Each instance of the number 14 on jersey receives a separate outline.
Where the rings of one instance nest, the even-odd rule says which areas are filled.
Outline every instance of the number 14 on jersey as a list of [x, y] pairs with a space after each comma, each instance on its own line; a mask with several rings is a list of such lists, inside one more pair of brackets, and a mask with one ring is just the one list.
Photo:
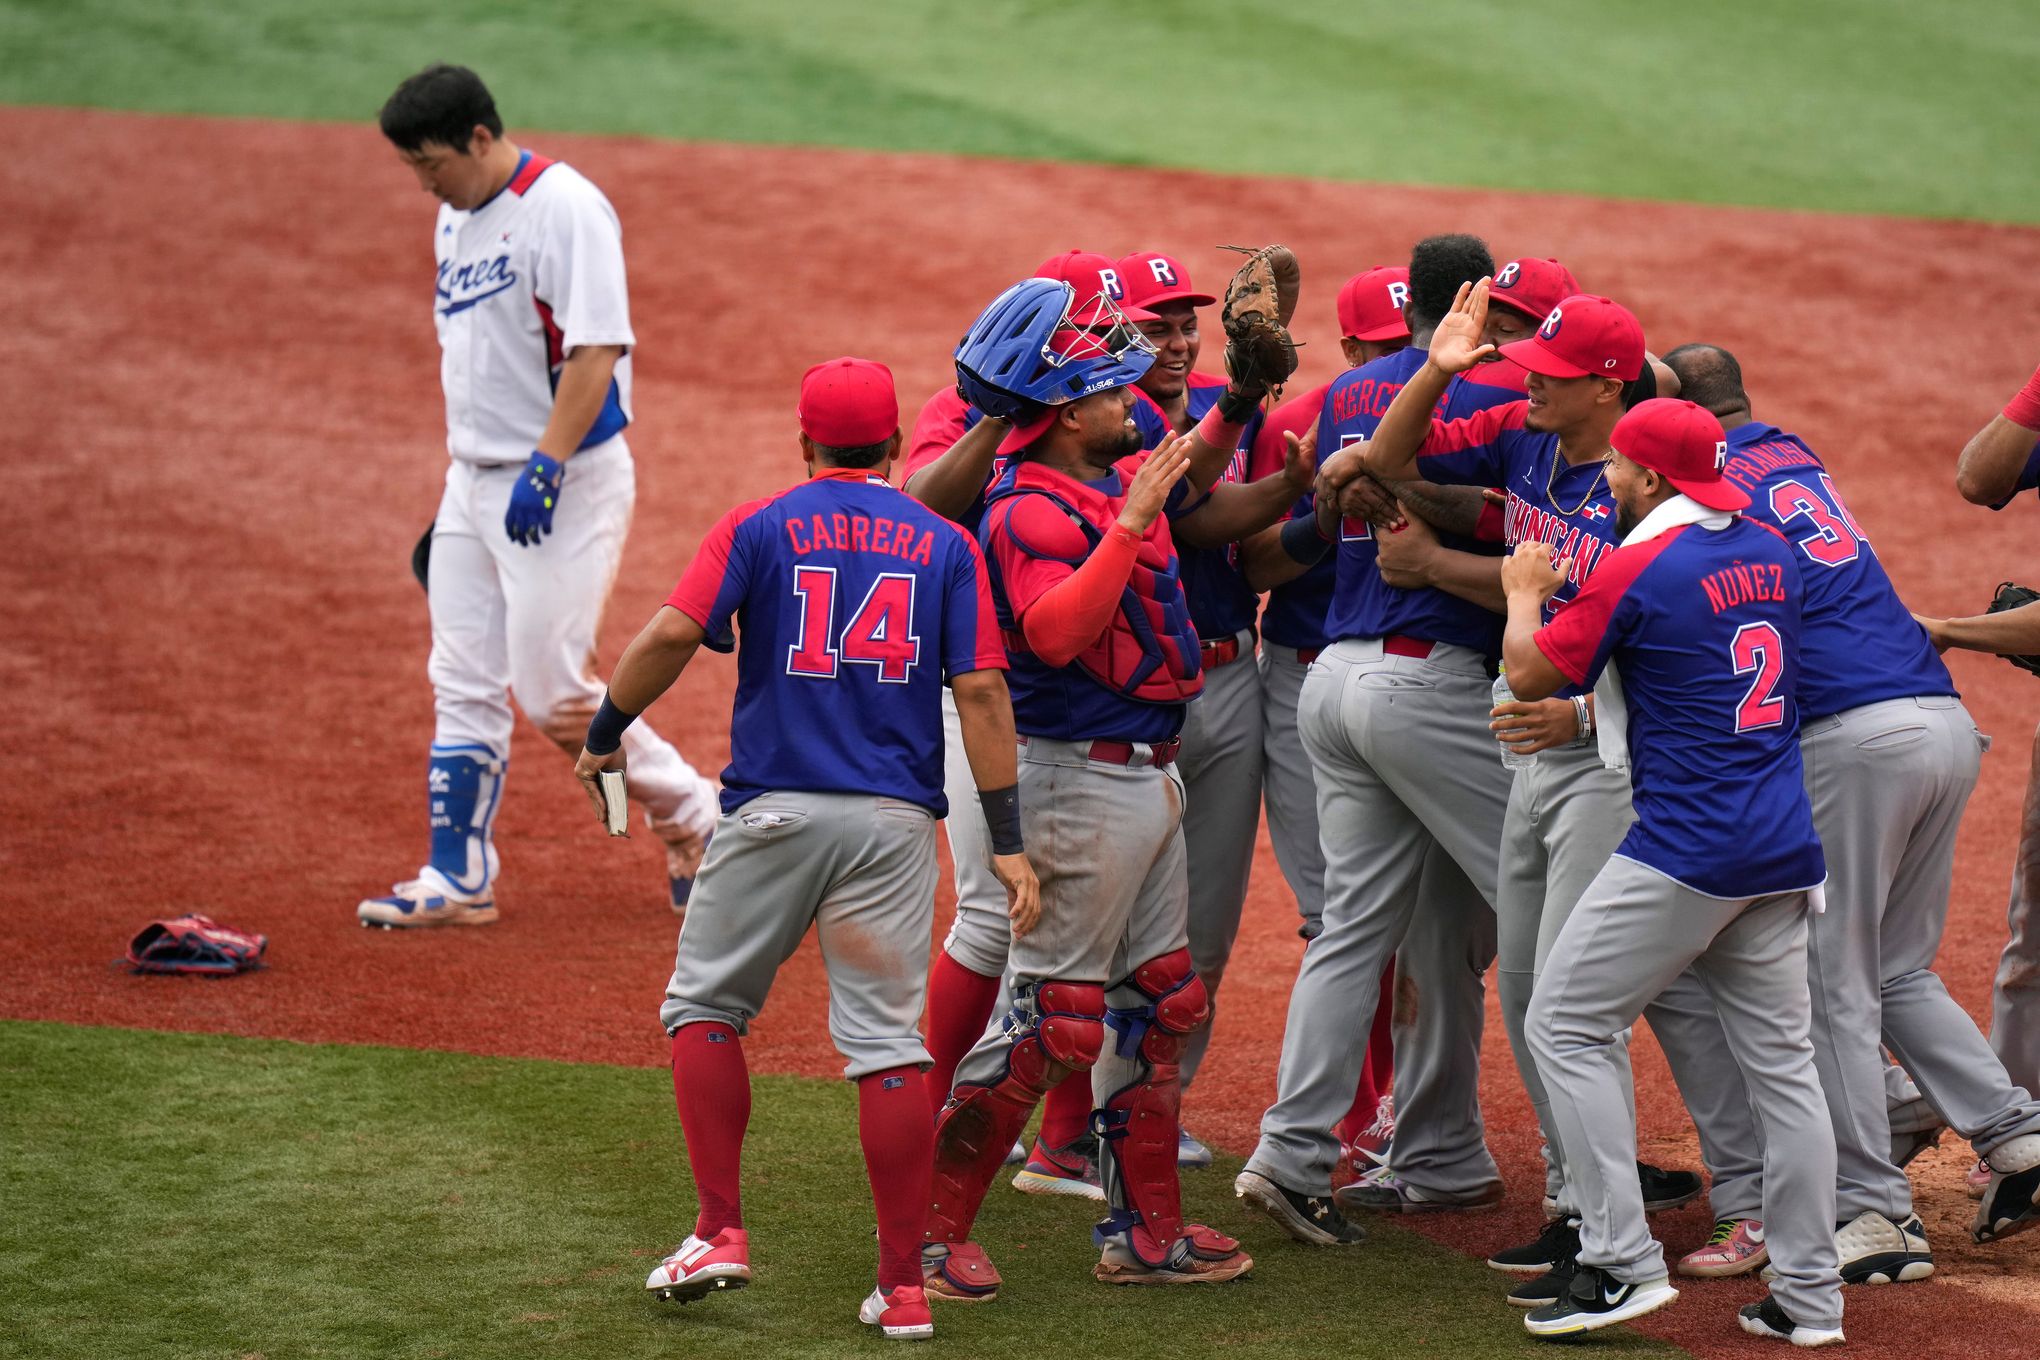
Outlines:
[[838, 635], [836, 625], [839, 576], [836, 567], [796, 566], [793, 587], [799, 610], [798, 643], [788, 648], [787, 674], [822, 679], [836, 678], [840, 661], [875, 666], [880, 682], [907, 684], [919, 659], [920, 639], [913, 631], [916, 578], [910, 574], [888, 573], [878, 575]]

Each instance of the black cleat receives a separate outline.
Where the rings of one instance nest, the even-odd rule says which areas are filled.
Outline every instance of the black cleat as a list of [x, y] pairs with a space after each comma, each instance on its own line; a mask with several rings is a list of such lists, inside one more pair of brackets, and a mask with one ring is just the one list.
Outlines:
[[1548, 1221], [1534, 1241], [1499, 1251], [1487, 1258], [1487, 1264], [1493, 1269], [1514, 1274], [1538, 1274], [1552, 1270], [1561, 1262], [1572, 1258], [1579, 1249], [1579, 1220], [1561, 1216]]
[[1820, 1329], [1803, 1326], [1794, 1322], [1771, 1295], [1767, 1294], [1761, 1302], [1744, 1306], [1739, 1310], [1738, 1319], [1742, 1330], [1751, 1335], [1785, 1341], [1800, 1347], [1815, 1347], [1840, 1344], [1845, 1340], [1841, 1329]]
[[1667, 1170], [1638, 1160], [1636, 1165], [1645, 1212], [1652, 1213], [1678, 1208], [1700, 1197], [1706, 1189], [1700, 1175], [1690, 1171]]
[[1234, 1179], [1235, 1196], [1264, 1213], [1296, 1241], [1318, 1246], [1346, 1246], [1364, 1242], [1366, 1234], [1362, 1227], [1345, 1218], [1328, 1195], [1305, 1195], [1292, 1190], [1255, 1171], [1245, 1169]]

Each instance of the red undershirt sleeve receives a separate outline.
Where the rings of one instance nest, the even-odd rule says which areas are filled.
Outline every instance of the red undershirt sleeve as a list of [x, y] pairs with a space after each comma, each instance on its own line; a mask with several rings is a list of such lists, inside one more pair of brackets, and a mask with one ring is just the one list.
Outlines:
[[1029, 651], [1051, 666], [1067, 666], [1105, 631], [1119, 605], [1136, 560], [1141, 537], [1115, 521], [1098, 546], [1073, 573], [1042, 593], [1027, 609], [1020, 622]]

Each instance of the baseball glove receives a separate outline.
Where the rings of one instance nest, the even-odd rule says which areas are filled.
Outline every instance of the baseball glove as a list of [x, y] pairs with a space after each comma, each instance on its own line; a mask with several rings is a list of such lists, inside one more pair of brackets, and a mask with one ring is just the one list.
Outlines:
[[429, 564], [434, 526], [429, 525], [413, 548], [410, 557], [410, 568], [419, 585], [429, 591]]
[[1242, 395], [1255, 397], [1278, 390], [1297, 369], [1297, 345], [1287, 330], [1300, 294], [1300, 266], [1288, 246], [1272, 245], [1256, 249], [1238, 246], [1221, 246], [1249, 256], [1226, 285], [1220, 319], [1227, 337], [1225, 362], [1233, 387]]
[[[2020, 607], [2040, 601], [2040, 592], [2009, 582], [2003, 582], [1998, 586], [1986, 612], [1993, 614]], [[2008, 655], [2003, 658], [2013, 665], [2030, 673], [2040, 675], [2040, 656], [2030, 655]]]
[[158, 973], [228, 975], [263, 967], [267, 936], [234, 930], [201, 915], [190, 915], [148, 923], [131, 941], [124, 960], [136, 973]]

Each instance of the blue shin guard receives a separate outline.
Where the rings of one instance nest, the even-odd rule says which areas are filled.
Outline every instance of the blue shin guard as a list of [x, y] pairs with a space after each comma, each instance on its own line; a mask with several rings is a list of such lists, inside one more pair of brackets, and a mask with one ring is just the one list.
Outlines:
[[486, 895], [496, 875], [498, 862], [491, 831], [499, 803], [506, 761], [485, 745], [433, 743], [427, 781], [432, 846], [427, 869], [455, 893], [470, 897]]

